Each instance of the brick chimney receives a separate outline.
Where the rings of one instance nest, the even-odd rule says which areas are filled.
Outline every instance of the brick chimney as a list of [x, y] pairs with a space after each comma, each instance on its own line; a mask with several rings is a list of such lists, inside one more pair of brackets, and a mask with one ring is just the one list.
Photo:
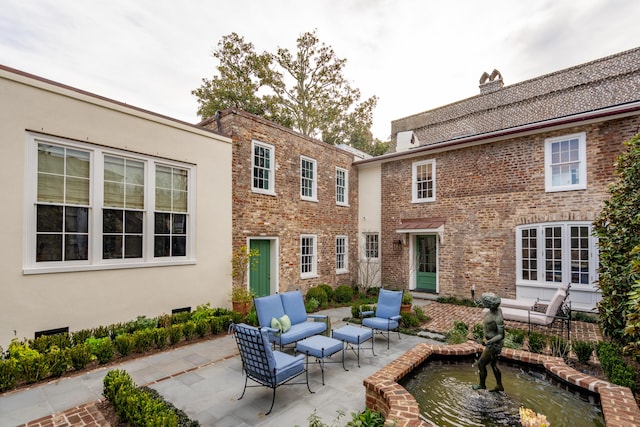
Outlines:
[[481, 94], [486, 94], [494, 92], [499, 90], [503, 88], [504, 84], [501, 74], [498, 70], [494, 69], [490, 75], [486, 72], [483, 73], [480, 79], [479, 86]]

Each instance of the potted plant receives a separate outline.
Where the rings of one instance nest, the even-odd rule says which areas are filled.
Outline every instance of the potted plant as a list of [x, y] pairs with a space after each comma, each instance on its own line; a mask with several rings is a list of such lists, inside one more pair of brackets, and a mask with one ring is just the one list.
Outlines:
[[232, 264], [232, 276], [233, 280], [232, 289], [230, 294], [233, 310], [240, 313], [244, 316], [250, 311], [255, 294], [248, 289], [247, 278], [247, 272], [249, 268], [254, 269], [258, 262], [259, 251], [256, 249], [250, 249], [245, 245], [241, 245], [233, 254], [231, 262]]
[[410, 292], [406, 291], [403, 294], [401, 305], [401, 312], [410, 313], [411, 311], [413, 298]]

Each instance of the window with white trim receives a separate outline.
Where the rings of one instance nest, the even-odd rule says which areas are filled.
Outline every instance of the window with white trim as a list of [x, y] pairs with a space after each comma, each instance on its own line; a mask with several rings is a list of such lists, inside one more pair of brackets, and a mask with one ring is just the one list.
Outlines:
[[533, 224], [522, 226], [516, 228], [518, 281], [552, 284], [592, 285], [597, 279], [596, 275], [597, 263], [597, 239], [593, 236], [591, 223], [583, 222], [568, 222], [564, 223], [555, 223]]
[[30, 219], [25, 230], [25, 247], [24, 270], [26, 274], [62, 271], [71, 271], [121, 267], [137, 267], [150, 263], [161, 265], [180, 263], [194, 259], [192, 201], [189, 192], [195, 177], [194, 166], [130, 152], [32, 133], [28, 133], [27, 176], [34, 177], [27, 180], [27, 215]]
[[301, 198], [304, 200], [317, 201], [317, 164], [316, 160], [307, 157], [301, 156], [300, 176], [301, 180]]
[[348, 272], [348, 253], [347, 236], [336, 236], [336, 273], [340, 274]]
[[274, 171], [275, 161], [274, 156], [275, 150], [272, 145], [256, 141], [252, 141], [252, 192], [275, 195], [275, 176]]
[[365, 249], [364, 254], [366, 259], [375, 259], [379, 258], [379, 237], [378, 233], [364, 233], [365, 241]]
[[553, 138], [545, 139], [545, 190], [549, 192], [586, 189], [586, 137], [585, 132]]
[[317, 277], [317, 236], [313, 235], [302, 235], [300, 239], [300, 249], [301, 253], [300, 264], [300, 273], [302, 279], [308, 278]]
[[436, 195], [436, 170], [435, 159], [432, 159], [413, 163], [412, 168], [412, 203], [430, 202], [435, 201]]
[[349, 201], [348, 192], [348, 170], [341, 168], [336, 168], [336, 204], [343, 206], [348, 206]]

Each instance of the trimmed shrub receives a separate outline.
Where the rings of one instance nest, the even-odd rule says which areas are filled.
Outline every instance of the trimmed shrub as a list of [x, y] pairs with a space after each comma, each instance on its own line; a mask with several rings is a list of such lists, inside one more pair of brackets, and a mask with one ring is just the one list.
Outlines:
[[[222, 320], [218, 317], [212, 317], [209, 321], [210, 325], [210, 329], [212, 334], [215, 335], [223, 331], [223, 324]], [[252, 310], [253, 313], [255, 313], [255, 310]], [[256, 316], [256, 321], [257, 319], [257, 314]], [[249, 315], [246, 317], [249, 318]]]
[[[167, 346], [168, 342], [169, 333], [169, 329], [164, 327], [160, 327], [153, 330], [153, 339], [155, 346], [159, 349], [163, 349]], [[209, 326], [207, 322], [207, 330]]]
[[321, 284], [316, 287], [323, 289], [327, 295], [328, 301], [332, 301], [336, 300], [336, 296], [333, 287], [327, 284]]
[[14, 388], [17, 381], [17, 369], [16, 365], [15, 360], [11, 359], [0, 359], [0, 393]]
[[206, 318], [201, 318], [197, 320], [195, 320], [195, 330], [198, 336], [202, 338], [203, 337], [210, 331], [210, 323], [208, 319]]
[[340, 303], [347, 303], [352, 301], [354, 293], [353, 289], [349, 286], [343, 285], [336, 287], [335, 294], [335, 300]]
[[320, 304], [316, 298], [311, 297], [306, 300], [305, 305], [305, 310], [307, 313], [311, 313], [315, 312], [318, 308]]
[[483, 324], [477, 323], [473, 325], [472, 332], [473, 337], [477, 342], [481, 342], [484, 338], [484, 328]]
[[141, 330], [137, 330], [132, 334], [134, 342], [134, 347], [136, 352], [140, 353], [144, 353], [149, 351], [153, 347], [154, 341], [154, 329], [145, 329]]
[[328, 307], [328, 297], [326, 293], [323, 288], [315, 286], [309, 289], [305, 297], [305, 302], [313, 298], [317, 300], [320, 308], [325, 309]]
[[83, 329], [72, 333], [72, 341], [74, 346], [76, 346], [84, 344], [88, 338], [92, 337], [92, 330], [90, 329]]
[[535, 331], [531, 331], [528, 338], [528, 343], [529, 351], [533, 353], [537, 353], [539, 354], [543, 352], [547, 345], [547, 337], [543, 334], [539, 332]]
[[600, 342], [597, 346], [597, 355], [600, 361], [602, 368], [610, 382], [624, 387], [628, 387], [634, 390], [636, 389], [635, 384], [636, 374], [634, 369], [625, 362], [621, 355], [623, 350], [618, 345], [608, 342]]
[[90, 345], [86, 343], [81, 343], [70, 348], [68, 353], [72, 367], [76, 370], [80, 370], [85, 368], [89, 363], [95, 359]]
[[430, 317], [425, 314], [423, 308], [417, 305], [413, 307], [413, 310], [420, 323], [426, 323], [430, 321]]
[[51, 376], [55, 377], [59, 377], [68, 371], [69, 363], [69, 348], [65, 348], [61, 349], [54, 345], [55, 346], [50, 347], [48, 352], [45, 354], [46, 362], [49, 367], [49, 371]]
[[183, 324], [183, 335], [184, 337], [187, 341], [192, 340], [195, 335], [196, 330], [196, 326], [194, 321], [188, 321]]
[[91, 337], [87, 339], [86, 343], [90, 346], [92, 354], [97, 358], [99, 364], [103, 364], [107, 363], [112, 360], [115, 354], [115, 347], [109, 336], [104, 337], [100, 338]]
[[133, 336], [129, 333], [123, 333], [115, 337], [114, 344], [116, 349], [121, 356], [126, 356], [131, 353], [135, 346], [135, 342]]
[[29, 346], [34, 349], [43, 354], [48, 352], [51, 347], [55, 346], [59, 349], [62, 349], [70, 347], [72, 343], [70, 337], [68, 333], [60, 333], [62, 334], [47, 335], [43, 335], [39, 337], [29, 341]]
[[402, 312], [401, 314], [400, 312], [402, 325], [406, 328], [412, 328], [416, 327], [420, 325], [420, 321], [418, 319], [414, 314], [406, 312]]
[[454, 323], [454, 327], [446, 333], [446, 340], [448, 344], [459, 344], [463, 343], [467, 341], [469, 332], [469, 328], [467, 324], [462, 321], [456, 320]]
[[183, 324], [174, 324], [170, 327], [169, 332], [169, 338], [171, 345], [175, 345], [181, 341], [183, 334], [183, 328], [184, 328]]
[[588, 364], [592, 355], [594, 347], [594, 343], [589, 341], [579, 340], [573, 340], [571, 344], [572, 349], [576, 356], [578, 361], [583, 364]]

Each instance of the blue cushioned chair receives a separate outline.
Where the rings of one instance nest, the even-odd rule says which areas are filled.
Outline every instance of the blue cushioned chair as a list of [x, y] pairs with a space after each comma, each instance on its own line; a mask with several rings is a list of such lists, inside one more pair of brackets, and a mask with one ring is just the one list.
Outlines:
[[384, 336], [386, 331], [388, 350], [389, 346], [390, 331], [398, 331], [398, 337], [400, 340], [399, 323], [401, 317], [400, 313], [403, 291], [395, 291], [380, 289], [378, 300], [375, 312], [371, 311], [366, 311], [361, 313], [363, 317], [362, 321], [362, 325], [370, 328], [374, 330], [374, 335], [373, 340], [375, 340], [375, 332], [377, 331]]
[[[244, 324], [233, 324], [232, 329], [241, 357], [244, 371], [246, 375], [244, 389], [238, 400], [242, 399], [248, 387], [254, 387], [265, 386], [273, 389], [273, 394], [271, 406], [265, 415], [271, 413], [275, 400], [276, 388], [282, 385], [306, 384], [310, 393], [307, 370], [305, 366], [305, 356], [301, 354], [295, 357], [288, 354], [272, 350], [272, 345], [269, 341], [269, 334], [264, 330]], [[305, 375], [305, 382], [290, 383], [290, 381], [303, 374]], [[248, 385], [249, 378], [260, 385]]]

